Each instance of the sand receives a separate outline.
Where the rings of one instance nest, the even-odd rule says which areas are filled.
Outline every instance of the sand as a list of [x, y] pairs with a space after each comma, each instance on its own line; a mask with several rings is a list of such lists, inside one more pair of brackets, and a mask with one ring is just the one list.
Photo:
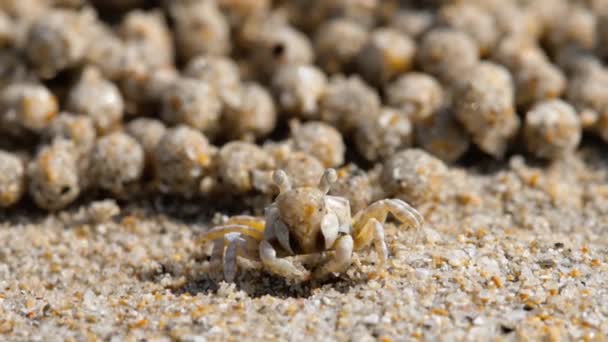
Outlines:
[[548, 165], [515, 156], [504, 162], [483, 161], [471, 166], [450, 168], [450, 180], [439, 199], [418, 206], [428, 222], [418, 232], [387, 223], [390, 260], [384, 273], [375, 268], [376, 257], [370, 250], [358, 253], [349, 271], [326, 280], [294, 285], [260, 271], [241, 269], [235, 285], [216, 280], [218, 274], [204, 272], [205, 253], [195, 239], [208, 228], [216, 210], [203, 201], [154, 198], [121, 204], [120, 216], [104, 218], [104, 210], [113, 206], [86, 199], [62, 213], [48, 214], [25, 204], [0, 215], [0, 332], [6, 341], [141, 341], [334, 340], [346, 341], [469, 340], [602, 340], [608, 337], [608, 239], [606, 232], [608, 217], [607, 155], [602, 146], [589, 144], [574, 155]]

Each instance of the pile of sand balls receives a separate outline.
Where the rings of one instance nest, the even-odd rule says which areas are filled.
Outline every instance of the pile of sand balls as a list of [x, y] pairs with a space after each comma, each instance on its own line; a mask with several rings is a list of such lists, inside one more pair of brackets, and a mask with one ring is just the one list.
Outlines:
[[275, 195], [271, 172], [280, 168], [292, 177], [295, 186], [315, 186], [325, 168], [338, 168], [338, 181], [333, 191], [350, 199], [355, 212], [377, 197], [396, 196], [418, 204], [436, 198], [448, 171], [446, 164], [457, 162], [472, 150], [500, 160], [513, 151], [550, 161], [576, 150], [585, 131], [608, 141], [608, 18], [608, 3], [600, 1], [522, 1], [390, 0], [380, 1], [314, 0], [306, 1], [210, 0], [142, 1], [47, 0], [33, 1], [7, 0], [0, 2], [0, 207], [11, 207], [27, 196], [38, 206], [51, 211], [65, 208], [86, 193], [98, 193], [124, 200], [143, 194], [169, 194], [187, 197], [229, 195]]

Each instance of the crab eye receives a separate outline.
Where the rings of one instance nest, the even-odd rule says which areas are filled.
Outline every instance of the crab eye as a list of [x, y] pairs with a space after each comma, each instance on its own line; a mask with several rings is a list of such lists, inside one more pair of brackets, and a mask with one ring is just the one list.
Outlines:
[[281, 193], [285, 192], [291, 189], [291, 183], [288, 176], [285, 172], [285, 171], [278, 169], [280, 170], [276, 170], [273, 174], [273, 180], [277, 186], [278, 186]]
[[327, 169], [326, 169], [320, 181], [319, 185], [319, 189], [326, 194], [328, 193], [331, 187], [331, 185], [337, 181], [337, 174], [335, 170], [331, 168]]

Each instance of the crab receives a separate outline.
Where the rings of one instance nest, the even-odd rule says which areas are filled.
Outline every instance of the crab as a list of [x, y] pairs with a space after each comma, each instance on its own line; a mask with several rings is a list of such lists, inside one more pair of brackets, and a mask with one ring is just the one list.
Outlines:
[[[336, 170], [326, 169], [317, 187], [293, 187], [289, 178], [283, 170], [274, 171], [273, 179], [280, 191], [274, 202], [266, 208], [264, 218], [249, 216], [236, 216], [229, 219], [225, 224], [212, 228], [201, 237], [200, 244], [213, 243], [211, 258], [207, 265], [212, 268], [222, 266], [224, 279], [230, 282], [234, 281], [237, 271], [237, 257], [244, 258], [252, 268], [259, 267], [271, 273], [296, 282], [323, 278], [331, 274], [342, 273], [350, 266], [353, 258], [353, 252], [362, 250], [373, 245], [378, 258], [377, 267], [383, 269], [388, 258], [388, 250], [384, 236], [384, 223], [389, 213], [402, 223], [417, 229], [423, 224], [423, 217], [419, 212], [403, 200], [397, 199], [384, 199], [376, 201], [352, 217], [349, 201], [343, 197], [328, 195], [332, 184], [337, 180]], [[314, 264], [310, 270], [304, 264]]]

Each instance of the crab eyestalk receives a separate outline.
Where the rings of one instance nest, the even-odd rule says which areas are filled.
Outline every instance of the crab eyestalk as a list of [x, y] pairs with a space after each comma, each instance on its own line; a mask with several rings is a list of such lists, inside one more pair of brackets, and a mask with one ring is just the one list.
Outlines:
[[276, 170], [273, 174], [273, 179], [274, 183], [278, 186], [281, 194], [290, 190], [292, 186], [291, 182], [288, 176], [285, 172], [285, 171], [278, 169], [280, 170]]
[[327, 169], [326, 169], [321, 179], [319, 184], [319, 188], [324, 194], [328, 194], [331, 188], [332, 184], [336, 182], [337, 180], [337, 174], [335, 170], [331, 168]]

